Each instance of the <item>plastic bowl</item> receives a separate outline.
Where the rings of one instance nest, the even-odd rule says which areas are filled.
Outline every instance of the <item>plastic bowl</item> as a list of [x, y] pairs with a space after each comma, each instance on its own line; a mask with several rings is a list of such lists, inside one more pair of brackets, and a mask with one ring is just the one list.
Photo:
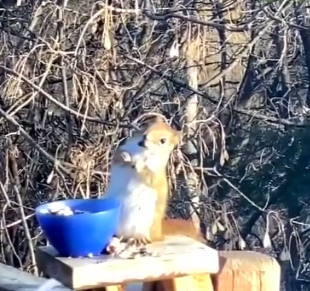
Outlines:
[[[112, 199], [73, 199], [48, 203], [38, 206], [35, 210], [35, 214], [39, 224], [44, 234], [51, 244], [58, 252], [60, 256], [67, 257], [81, 257], [93, 255], [94, 256], [101, 254], [112, 238], [116, 231], [120, 216], [120, 204], [116, 201]], [[68, 207], [72, 210], [84, 211], [90, 213], [75, 214], [66, 216], [48, 213], [49, 209]]]

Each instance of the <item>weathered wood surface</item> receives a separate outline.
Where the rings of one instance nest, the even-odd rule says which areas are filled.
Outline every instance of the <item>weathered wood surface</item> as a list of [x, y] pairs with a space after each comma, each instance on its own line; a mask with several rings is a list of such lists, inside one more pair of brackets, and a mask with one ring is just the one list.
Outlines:
[[214, 276], [215, 288], [216, 291], [279, 291], [280, 289], [281, 271], [280, 266], [275, 259], [267, 255], [261, 253], [250, 251], [228, 251], [226, 252], [220, 252], [220, 270], [218, 274]]
[[[0, 291], [36, 291], [38, 287], [44, 283], [47, 279], [35, 276], [28, 273], [12, 267], [0, 263]], [[65, 287], [57, 287], [52, 290], [55, 291], [73, 291]]]
[[[229, 252], [220, 252], [220, 269], [218, 274], [212, 274], [214, 285], [213, 290], [218, 291], [280, 291], [280, 266], [274, 258], [260, 253], [248, 251], [231, 251]], [[6, 265], [0, 264], [0, 291], [36, 291], [38, 287], [42, 285], [47, 279], [38, 277]], [[188, 277], [182, 278], [175, 280], [163, 280], [159, 286], [160, 288], [156, 291], [162, 291], [167, 290], [171, 291], [175, 290], [180, 291], [180, 289], [186, 291], [211, 290], [210, 281], [208, 284], [209, 275], [206, 275], [203, 280], [200, 276], [193, 276], [194, 282], [191, 283]], [[127, 285], [124, 289], [120, 288], [117, 291], [125, 290], [128, 291], [142, 291], [142, 283], [132, 283]], [[52, 291], [72, 291], [64, 287], [56, 287]], [[107, 291], [116, 291], [116, 286], [110, 286]], [[88, 276], [88, 272], [80, 276]], [[55, 277], [51, 272], [50, 276]]]
[[163, 242], [152, 243], [147, 250], [158, 255], [148, 256], [131, 259], [114, 258], [109, 256], [102, 256], [91, 258], [64, 258], [58, 257], [54, 248], [50, 246], [38, 248], [36, 254], [38, 267], [44, 274], [56, 279], [69, 288], [77, 290], [89, 289], [99, 287], [123, 284], [131, 282], [162, 280], [176, 277], [202, 273], [216, 274], [219, 269], [219, 255], [217, 251], [190, 238], [181, 236], [179, 237], [169, 237]]

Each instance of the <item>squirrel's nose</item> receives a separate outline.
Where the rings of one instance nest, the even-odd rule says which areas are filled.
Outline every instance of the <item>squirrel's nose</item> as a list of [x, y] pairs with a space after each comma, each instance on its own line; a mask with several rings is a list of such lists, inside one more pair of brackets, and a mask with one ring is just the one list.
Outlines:
[[139, 143], [138, 141], [138, 146], [143, 147], [145, 147], [145, 139], [141, 140]]

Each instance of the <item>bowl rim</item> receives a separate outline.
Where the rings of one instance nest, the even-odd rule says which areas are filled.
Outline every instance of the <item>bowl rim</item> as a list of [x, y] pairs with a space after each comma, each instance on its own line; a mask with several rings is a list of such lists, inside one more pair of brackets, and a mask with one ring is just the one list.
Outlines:
[[[101, 214], [110, 211], [117, 211], [121, 208], [121, 204], [119, 201], [114, 198], [97, 198], [93, 199], [93, 198], [79, 198], [75, 199], [65, 199], [53, 201], [46, 202], [39, 205], [35, 207], [35, 214], [44, 215], [48, 215], [56, 217], [69, 218], [69, 217], [78, 216], [92, 215]], [[68, 215], [57, 215], [50, 213], [46, 213], [40, 212], [40, 209], [49, 204], [51, 204], [64, 201], [89, 201], [92, 200], [107, 200], [112, 202], [113, 203], [113, 207], [109, 208], [110, 209], [100, 211], [92, 212], [87, 212], [78, 214]]]

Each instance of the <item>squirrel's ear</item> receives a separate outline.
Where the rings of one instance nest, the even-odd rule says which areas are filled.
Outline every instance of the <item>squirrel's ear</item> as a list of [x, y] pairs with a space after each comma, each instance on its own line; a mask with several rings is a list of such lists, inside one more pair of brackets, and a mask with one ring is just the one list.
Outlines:
[[162, 122], [166, 123], [166, 122], [162, 116], [156, 115], [155, 120], [155, 122]]
[[140, 127], [144, 129], [157, 122], [158, 120], [158, 116], [150, 115], [148, 115], [144, 117], [140, 120]]

